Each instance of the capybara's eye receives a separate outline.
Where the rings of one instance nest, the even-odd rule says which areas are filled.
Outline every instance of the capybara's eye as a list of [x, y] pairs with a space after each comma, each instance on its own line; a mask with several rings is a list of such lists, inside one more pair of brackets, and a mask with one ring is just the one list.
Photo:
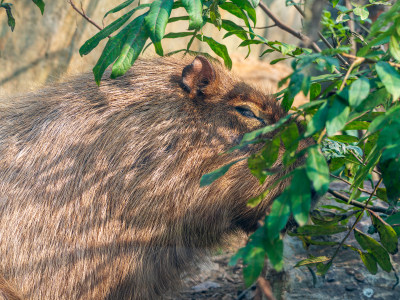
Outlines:
[[263, 119], [256, 116], [253, 111], [245, 107], [241, 106], [237, 106], [236, 108], [235, 106], [236, 111], [237, 111], [243, 116], [247, 118], [251, 118], [256, 119], [263, 125], [265, 125], [266, 124], [264, 120]]

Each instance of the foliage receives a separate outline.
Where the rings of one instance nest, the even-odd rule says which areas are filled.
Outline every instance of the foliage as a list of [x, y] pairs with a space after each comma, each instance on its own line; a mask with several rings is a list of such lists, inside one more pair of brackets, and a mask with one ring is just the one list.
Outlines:
[[[7, 3], [3, 2], [6, 0], [0, 0], [0, 8], [1, 8], [5, 9], [7, 16], [7, 20], [9, 28], [10, 26], [11, 31], [14, 31], [15, 25], [16, 23], [12, 13], [12, 3]], [[42, 16], [44, 12], [45, 3], [42, 1], [44, 0], [32, 0], [36, 6], [40, 9]]]
[[[352, 9], [341, 6], [339, 0], [332, 0], [321, 16], [322, 35], [334, 42], [334, 46], [318, 51], [277, 41], [270, 41], [254, 33], [253, 29], [257, 21], [255, 9], [259, 4], [259, 0], [155, 0], [150, 4], [137, 4], [132, 0], [127, 0], [105, 14], [104, 18], [119, 11], [128, 10], [122, 16], [112, 22], [82, 45], [80, 55], [88, 55], [102, 40], [110, 38], [93, 70], [96, 81], [99, 85], [106, 68], [112, 65], [112, 78], [123, 75], [134, 63], [150, 39], [158, 55], [169, 55], [180, 52], [195, 54], [191, 47], [195, 38], [206, 43], [217, 56], [221, 57], [227, 67], [231, 67], [232, 63], [225, 44], [202, 34], [202, 27], [208, 23], [226, 32], [224, 39], [235, 35], [241, 42], [239, 47], [247, 47], [249, 54], [253, 45], [268, 45], [262, 56], [273, 52], [280, 53], [281, 58], [271, 61], [271, 65], [283, 59], [291, 59], [293, 72], [281, 81], [280, 86], [287, 85], [276, 96], [285, 110], [292, 112], [276, 123], [244, 135], [240, 144], [229, 150], [234, 151], [254, 143], [265, 142], [265, 147], [247, 159], [250, 171], [262, 183], [273, 174], [270, 167], [279, 159], [287, 174], [276, 182], [289, 178], [292, 182], [274, 202], [264, 222], [250, 238], [249, 243], [232, 258], [233, 265], [241, 258], [245, 264], [244, 273], [246, 285], [251, 285], [260, 274], [266, 257], [277, 270], [284, 266], [282, 234], [291, 216], [301, 226], [288, 233], [301, 239], [306, 248], [312, 245], [335, 247], [334, 254], [330, 256], [310, 257], [297, 263], [296, 267], [315, 267], [320, 276], [326, 273], [343, 246], [356, 252], [368, 270], [375, 275], [381, 269], [390, 273], [393, 269], [390, 256], [398, 251], [398, 239], [400, 235], [400, 215], [399, 208], [400, 188], [400, 87], [400, 2], [370, 0], [366, 5], [354, 4]], [[164, 53], [162, 39], [190, 37], [186, 48]], [[335, 197], [331, 203], [311, 212], [313, 192], [320, 196], [330, 191]], [[200, 185], [208, 185], [226, 173], [236, 161], [203, 176]], [[348, 183], [347, 196], [340, 197], [329, 190], [329, 184], [335, 178]], [[389, 5], [389, 9], [370, 26], [368, 6]], [[188, 21], [188, 31], [165, 33], [166, 24], [178, 21]], [[372, 229], [365, 233], [356, 226], [363, 215], [369, 216]], [[336, 234], [348, 232], [341, 242], [319, 240], [319, 236]], [[310, 101], [299, 107], [293, 107], [294, 96], [302, 92]], [[255, 206], [268, 194], [272, 187], [268, 187], [262, 194], [248, 201], [250, 206]], [[10, 4], [1, 2], [0, 6], [6, 9], [10, 26], [14, 28]], [[183, 7], [188, 15], [170, 18], [172, 10]], [[359, 33], [350, 32], [349, 21], [359, 24], [362, 29]], [[315, 143], [299, 151], [300, 141], [314, 139]], [[240, 21], [235, 22], [221, 18], [221, 9]], [[346, 244], [346, 240], [353, 231], [357, 245]], [[352, 48], [350, 42], [355, 34], [356, 54], [348, 55]], [[301, 7], [303, 3], [287, 0], [287, 5]], [[370, 181], [373, 191], [364, 190], [365, 181]], [[278, 151], [283, 144], [286, 152], [279, 158]], [[44, 2], [33, 1], [43, 12]], [[299, 166], [294, 163], [302, 158], [306, 164]], [[274, 136], [267, 140], [264, 134], [273, 132]], [[373, 172], [378, 177], [378, 182], [372, 180]], [[313, 76], [312, 70], [319, 71], [319, 76]]]
[[[239, 47], [247, 47], [250, 54], [251, 46], [263, 44], [269, 47], [261, 56], [277, 51], [282, 57], [270, 62], [272, 64], [284, 59], [292, 59], [293, 72], [279, 84], [288, 86], [275, 95], [285, 110], [292, 112], [276, 123], [243, 135], [241, 143], [229, 151], [234, 151], [253, 143], [265, 142], [265, 146], [260, 151], [247, 159], [250, 171], [262, 183], [273, 173], [269, 168], [280, 158], [287, 174], [273, 184], [291, 177], [291, 185], [273, 202], [270, 214], [265, 217], [264, 223], [250, 238], [250, 242], [231, 259], [234, 265], [241, 258], [245, 264], [244, 275], [246, 284], [251, 285], [260, 274], [266, 257], [277, 270], [284, 266], [282, 234], [291, 216], [301, 226], [288, 233], [301, 239], [306, 247], [310, 245], [323, 245], [337, 248], [332, 256], [310, 257], [299, 262], [296, 266], [315, 266], [318, 275], [326, 274], [342, 245], [356, 252], [368, 270], [375, 275], [379, 267], [389, 273], [393, 268], [389, 256], [397, 252], [400, 233], [400, 215], [398, 202], [400, 195], [400, 109], [398, 102], [400, 95], [400, 74], [398, 70], [400, 59], [400, 2], [396, 2], [369, 27], [368, 7], [376, 5], [392, 5], [387, 1], [370, 1], [366, 5], [354, 4], [352, 10], [341, 6], [338, 0], [330, 0], [331, 6], [323, 11], [321, 18], [322, 34], [333, 41], [335, 46], [318, 52], [277, 41], [270, 41], [254, 33], [253, 29], [257, 21], [255, 10], [260, 2], [245, 0], [176, 0], [156, 0], [150, 4], [142, 4], [132, 7], [134, 0], [128, 0], [105, 14], [104, 18], [123, 9], [129, 10], [87, 41], [80, 49], [81, 56], [90, 53], [101, 41], [111, 35], [93, 72], [98, 85], [106, 68], [113, 64], [111, 78], [123, 75], [134, 63], [149, 38], [160, 56], [181, 52], [196, 53], [190, 49], [195, 38], [208, 44], [211, 50], [222, 59], [229, 69], [232, 63], [226, 46], [211, 37], [203, 35], [202, 28], [207, 22], [226, 32], [224, 38], [235, 36], [241, 40]], [[335, 198], [332, 204], [315, 210], [310, 214], [313, 192], [320, 196], [326, 194], [333, 178], [338, 178], [348, 183], [347, 200]], [[180, 49], [164, 55], [162, 39], [177, 38], [190, 37], [186, 49]], [[361, 25], [364, 31], [354, 39], [358, 50], [355, 56], [348, 55], [352, 48], [348, 41], [353, 34], [347, 25], [349, 20]], [[237, 160], [203, 176], [201, 186], [210, 184], [225, 174]], [[166, 24], [183, 20], [188, 22], [188, 31], [165, 33]], [[372, 231], [364, 233], [356, 227], [361, 217], [367, 213], [370, 218]], [[318, 236], [337, 234], [346, 231], [346, 236], [340, 243], [319, 241]], [[309, 102], [299, 107], [293, 107], [294, 97], [301, 92], [309, 98]], [[258, 196], [249, 200], [249, 206], [256, 206], [270, 191], [270, 187]], [[365, 180], [371, 181], [373, 191], [366, 197], [361, 194]], [[170, 18], [171, 11], [183, 6], [188, 15]], [[313, 138], [317, 142], [298, 152], [299, 142]], [[221, 19], [221, 9], [233, 15], [239, 22]], [[350, 232], [354, 232], [358, 245], [345, 244]], [[373, 210], [377, 203], [387, 208], [378, 214]], [[294, 168], [296, 160], [305, 157], [305, 164]], [[277, 157], [281, 143], [286, 149], [282, 157]], [[373, 171], [380, 177], [378, 183], [371, 180]], [[265, 133], [276, 132], [272, 139], [264, 139]], [[139, 10], [145, 11], [131, 21], [131, 17]], [[321, 75], [312, 76], [310, 70], [317, 70]], [[351, 217], [357, 217], [353, 224], [348, 226]], [[288, 0], [287, 5], [302, 5]], [[305, 129], [299, 128], [299, 123], [304, 123]]]

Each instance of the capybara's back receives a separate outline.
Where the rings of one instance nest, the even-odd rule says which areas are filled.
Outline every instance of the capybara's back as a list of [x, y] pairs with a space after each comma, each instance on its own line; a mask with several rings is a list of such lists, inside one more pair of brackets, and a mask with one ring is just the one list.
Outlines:
[[137, 61], [132, 71], [117, 80], [104, 80], [98, 88], [90, 75], [79, 76], [64, 83], [8, 101], [0, 110], [0, 272], [13, 287], [27, 299], [158, 299], [177, 288], [181, 275], [219, 243], [226, 235], [242, 229], [248, 231], [254, 230], [257, 221], [266, 211], [273, 198], [283, 189], [282, 185], [277, 186], [258, 207], [251, 209], [246, 206], [247, 200], [264, 190], [249, 172], [244, 161], [232, 167], [226, 175], [207, 187], [200, 187], [199, 182], [202, 175], [249, 154], [247, 150], [220, 155], [238, 142], [245, 132], [276, 122], [283, 114], [275, 100], [239, 81], [220, 66], [200, 56], [181, 59], [163, 58]]

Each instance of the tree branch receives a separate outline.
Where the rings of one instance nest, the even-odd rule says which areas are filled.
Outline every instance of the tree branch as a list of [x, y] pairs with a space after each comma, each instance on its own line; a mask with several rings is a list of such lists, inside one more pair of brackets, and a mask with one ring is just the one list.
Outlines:
[[[88, 17], [82, 7], [82, 11], [78, 9], [72, 0], [68, 0], [68, 2], [75, 11], [90, 23], [95, 26], [98, 30], [102, 30], [103, 28], [96, 23], [90, 18]], [[108, 36], [109, 38], [111, 37], [109, 36]]]
[[[345, 183], [349, 185], [353, 185], [350, 182], [340, 177], [336, 176], [332, 174], [330, 174], [330, 176], [336, 179], [340, 180]], [[358, 190], [360, 191], [368, 194], [371, 195], [371, 192], [365, 189], [359, 187]], [[378, 195], [373, 195], [376, 196]]]
[[257, 280], [257, 286], [259, 287], [261, 291], [268, 300], [276, 300], [272, 292], [272, 289], [270, 283], [264, 278], [260, 276]]
[[347, 202], [352, 205], [363, 209], [365, 208], [375, 212], [382, 213], [389, 215], [390, 215], [394, 212], [393, 211], [392, 209], [387, 209], [382, 207], [378, 207], [369, 205], [365, 205], [361, 203], [354, 200], [351, 200], [349, 203], [349, 198], [346, 196], [340, 193], [329, 188], [327, 192], [339, 199]]
[[[334, 49], [333, 45], [324, 37], [320, 31], [318, 31], [318, 35], [327, 47], [331, 49]], [[294, 7], [296, 8], [296, 9], [301, 15], [304, 19], [306, 17], [305, 14], [301, 8], [296, 4], [292, 2]], [[344, 64], [347, 66], [349, 66], [348, 62], [339, 54], [336, 54], [337, 58]]]
[[355, 59], [347, 71], [345, 76], [342, 82], [341, 86], [339, 90], [339, 92], [342, 91], [349, 76], [354, 67], [355, 67], [360, 64], [366, 59], [363, 57], [357, 57], [357, 59]]
[[291, 34], [305, 43], [310, 45], [313, 50], [317, 52], [321, 52], [321, 50], [318, 45], [309, 38], [309, 37], [282, 23], [272, 11], [262, 2], [259, 2], [259, 7], [272, 19], [276, 25], [277, 26], [283, 30]]
[[363, 207], [363, 209], [354, 222], [351, 228], [343, 239], [339, 245], [336, 249], [329, 262], [331, 264], [338, 253], [340, 249], [349, 236], [352, 231], [353, 231], [363, 215], [366, 209], [368, 208], [370, 200], [372, 199], [373, 194], [375, 194], [380, 184], [382, 183], [383, 179], [381, 178], [376, 185], [373, 192], [372, 193], [366, 202], [366, 203]]
[[[361, 57], [359, 57], [349, 54], [345, 53], [342, 53], [342, 55], [351, 59], [356, 60]], [[400, 68], [400, 64], [399, 63], [389, 62], [391, 61], [387, 62], [392, 66], [395, 67]], [[368, 63], [376, 63], [378, 62], [372, 59], [366, 58], [365, 59], [364, 61]]]

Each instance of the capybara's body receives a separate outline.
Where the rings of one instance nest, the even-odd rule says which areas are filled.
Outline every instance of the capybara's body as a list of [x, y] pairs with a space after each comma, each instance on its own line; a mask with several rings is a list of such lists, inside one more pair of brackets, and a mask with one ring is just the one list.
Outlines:
[[137, 61], [128, 74], [116, 80], [104, 80], [98, 88], [90, 75], [84, 75], [46, 89], [7, 101], [0, 110], [0, 273], [25, 299], [157, 299], [178, 287], [180, 276], [231, 233], [242, 229], [251, 231], [284, 185], [278, 185], [258, 207], [251, 209], [246, 206], [247, 200], [266, 189], [248, 171], [245, 160], [232, 167], [227, 174], [209, 186], [200, 187], [201, 176], [249, 153], [241, 151], [220, 155], [224, 151], [237, 144], [244, 133], [279, 120], [283, 113], [274, 99], [242, 83], [217, 64], [212, 64], [203, 57], [182, 59], [164, 58]]

